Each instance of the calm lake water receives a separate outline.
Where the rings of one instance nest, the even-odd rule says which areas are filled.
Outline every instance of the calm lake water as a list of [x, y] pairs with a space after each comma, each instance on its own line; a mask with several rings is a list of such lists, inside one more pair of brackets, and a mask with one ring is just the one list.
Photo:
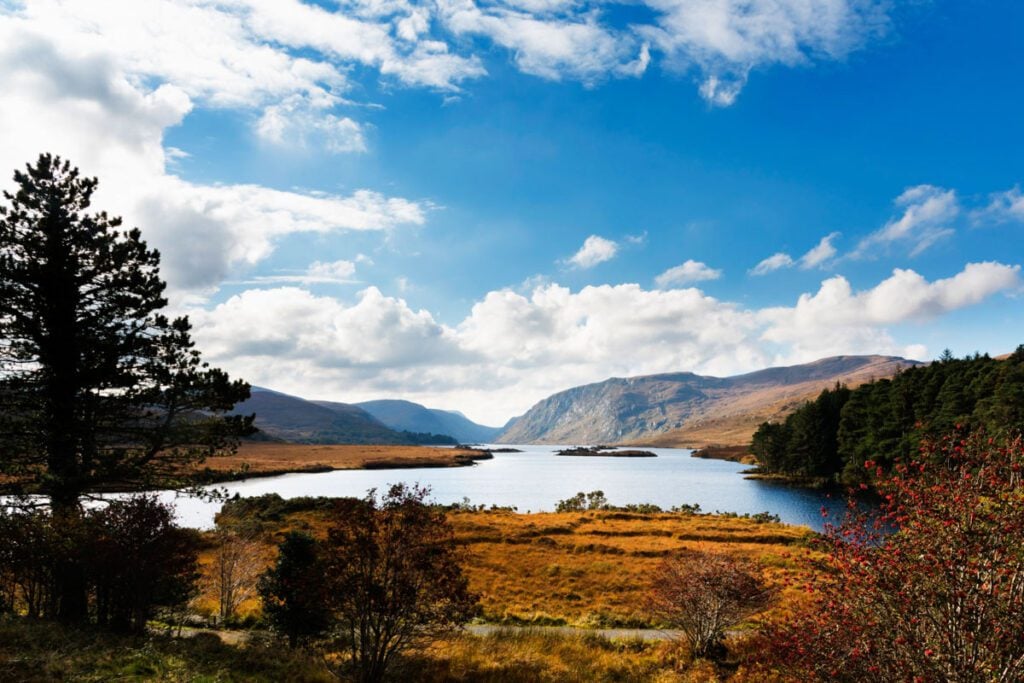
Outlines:
[[[821, 493], [745, 479], [739, 472], [748, 466], [732, 462], [692, 458], [690, 449], [647, 449], [659, 455], [655, 458], [567, 457], [553, 455], [561, 446], [516, 446], [522, 453], [495, 453], [494, 458], [470, 467], [385, 470], [346, 470], [312, 474], [296, 474], [239, 481], [220, 485], [231, 495], [254, 496], [275, 492], [284, 498], [303, 496], [364, 496], [371, 487], [381, 490], [394, 483], [429, 485], [433, 500], [445, 504], [469, 499], [474, 504], [514, 506], [521, 512], [553, 511], [557, 502], [582, 491], [602, 490], [611, 504], [652, 503], [666, 509], [682, 504], [699, 504], [703, 512], [757, 513], [766, 511], [777, 515], [786, 523], [822, 529], [821, 506], [841, 515], [844, 504]], [[167, 493], [163, 497], [176, 503], [180, 523], [197, 528], [210, 528], [221, 504]]]

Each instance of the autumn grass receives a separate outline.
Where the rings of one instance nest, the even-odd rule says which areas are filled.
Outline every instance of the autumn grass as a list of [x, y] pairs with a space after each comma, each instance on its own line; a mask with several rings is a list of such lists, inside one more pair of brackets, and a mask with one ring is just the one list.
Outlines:
[[[779, 590], [780, 599], [773, 609], [788, 610], [803, 599], [801, 588], [816, 556], [806, 547], [813, 533], [806, 528], [733, 517], [671, 513], [645, 514], [608, 511], [520, 514], [503, 511], [453, 511], [448, 514], [458, 542], [465, 551], [464, 567], [472, 591], [480, 596], [483, 621], [512, 625], [566, 625], [582, 627], [658, 627], [644, 608], [652, 572], [661, 560], [686, 548], [718, 552], [753, 561], [763, 568], [765, 579]], [[291, 512], [262, 526], [264, 542], [271, 546], [287, 531], [300, 529], [321, 537], [329, 524], [326, 511], [322, 508]], [[220, 523], [230, 526], [246, 522], [221, 516]], [[259, 607], [252, 602], [242, 608], [250, 613]], [[268, 567], [273, 554], [265, 556]]]
[[764, 567], [765, 578], [781, 589], [784, 602], [795, 597], [791, 586], [806, 569], [799, 559], [810, 536], [808, 529], [711, 515], [639, 514], [608, 512], [520, 514], [456, 512], [450, 516], [458, 537], [468, 549], [466, 569], [472, 589], [479, 593], [487, 620], [502, 623], [562, 623], [585, 627], [654, 626], [644, 607], [651, 574], [661, 560], [685, 548], [720, 552], [754, 561]]
[[[461, 632], [402, 656], [393, 674], [393, 681], [538, 683], [560, 681], [748, 682], [765, 679], [746, 673], [740, 665], [748, 639], [742, 627], [727, 639], [730, 653], [723, 664], [692, 659], [679, 644], [671, 641], [614, 640], [586, 630], [568, 633], [538, 628], [546, 624], [585, 627], [657, 627], [643, 607], [651, 573], [661, 559], [686, 548], [720, 552], [758, 562], [767, 580], [780, 590], [775, 612], [790, 610], [805, 598], [800, 587], [819, 558], [807, 546], [812, 533], [805, 528], [716, 515], [646, 514], [605, 511], [519, 515], [508, 511], [451, 511], [448, 515], [463, 551], [471, 589], [480, 595], [485, 620], [510, 625], [482, 636]], [[237, 645], [224, 644], [210, 634], [180, 639], [166, 637], [124, 638], [90, 629], [72, 631], [55, 625], [16, 620], [0, 623], [0, 680], [322, 681], [332, 679], [319, 656], [261, 644], [259, 636]], [[329, 523], [325, 503], [311, 499], [306, 503], [289, 502], [275, 513], [245, 520], [222, 515], [221, 526], [255, 533], [266, 550], [260, 561], [271, 565], [275, 544], [286, 530], [301, 529], [323, 536]], [[216, 613], [216, 599], [207, 588], [193, 606], [209, 614]], [[243, 605], [240, 617], [258, 620], [260, 604], [254, 598]], [[202, 555], [203, 573], [210, 574], [215, 547], [211, 544]]]
[[276, 475], [299, 472], [320, 472], [345, 469], [381, 469], [419, 467], [452, 467], [469, 465], [475, 460], [489, 457], [485, 452], [473, 449], [393, 445], [326, 445], [261, 442], [244, 442], [235, 455], [212, 457], [204, 461], [201, 472], [218, 479]]
[[[593, 635], [567, 635], [528, 629], [505, 629], [481, 637], [463, 635], [437, 642], [423, 651], [404, 658], [405, 670], [416, 672], [415, 680], [431, 683], [451, 682], [498, 683], [582, 683], [610, 681], [686, 681], [691, 679], [676, 671], [694, 668], [677, 664], [680, 660], [675, 644], [666, 642], [650, 643], [637, 640], [613, 640]], [[713, 677], [698, 680], [717, 680]]]

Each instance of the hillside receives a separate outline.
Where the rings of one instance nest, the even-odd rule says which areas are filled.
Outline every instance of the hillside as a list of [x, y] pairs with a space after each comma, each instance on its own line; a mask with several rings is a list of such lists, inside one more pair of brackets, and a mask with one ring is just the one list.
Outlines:
[[870, 460], [883, 471], [920, 453], [925, 443], [938, 440], [957, 431], [982, 428], [990, 437], [1001, 433], [1018, 434], [1024, 426], [1024, 345], [1014, 353], [997, 358], [977, 355], [960, 359], [947, 355], [926, 366], [911, 369], [890, 380], [863, 384], [855, 389], [841, 388], [822, 393], [815, 401], [807, 403], [781, 421], [761, 425], [753, 436], [751, 450], [764, 472], [798, 480], [817, 479], [849, 485], [870, 484], [872, 479], [864, 464]]
[[250, 399], [236, 406], [234, 411], [238, 414], [256, 413], [255, 424], [263, 438], [296, 443], [339, 444], [415, 444], [411, 435], [401, 433], [389, 428], [365, 411], [355, 406], [338, 403], [328, 407], [293, 396], [253, 386]]
[[508, 426], [497, 440], [504, 443], [635, 443], [666, 446], [702, 446], [712, 444], [746, 444], [761, 421], [780, 419], [825, 389], [840, 383], [853, 387], [868, 381], [892, 376], [902, 369], [920, 364], [902, 358], [886, 356], [837, 356], [801, 365], [771, 368], [733, 377], [722, 378], [685, 373], [676, 373], [612, 379], [563, 391], [539, 402], [520, 418]]
[[[501, 431], [501, 428], [489, 427], [475, 423], [459, 413], [427, 408], [419, 404], [403, 400], [375, 400], [354, 404], [391, 429], [423, 433], [446, 434], [463, 443], [485, 443], [493, 441]], [[319, 405], [329, 406], [340, 405], [326, 402], [318, 401]]]

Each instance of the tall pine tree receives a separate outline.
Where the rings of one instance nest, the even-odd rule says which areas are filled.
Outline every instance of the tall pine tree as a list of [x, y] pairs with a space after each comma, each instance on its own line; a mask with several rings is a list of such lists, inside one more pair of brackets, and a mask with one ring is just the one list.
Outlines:
[[[5, 206], [0, 206], [0, 473], [21, 483], [24, 491], [48, 496], [54, 517], [66, 517], [70, 527], [79, 516], [81, 499], [88, 491], [114, 486], [121, 490], [180, 485], [187, 466], [217, 452], [231, 451], [252, 420], [226, 414], [249, 394], [249, 386], [204, 363], [190, 338], [188, 318], [169, 319], [159, 311], [166, 306], [157, 250], [149, 249], [137, 229], [121, 230], [121, 219], [87, 211], [98, 181], [84, 177], [65, 160], [45, 154], [23, 172], [15, 171], [16, 193], [4, 193]], [[85, 617], [85, 598], [80, 566], [57, 567], [61, 615], [71, 620]]]

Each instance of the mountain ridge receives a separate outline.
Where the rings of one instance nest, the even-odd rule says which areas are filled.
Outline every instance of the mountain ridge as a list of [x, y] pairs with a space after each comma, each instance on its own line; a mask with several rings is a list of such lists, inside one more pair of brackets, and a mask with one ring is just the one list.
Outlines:
[[260, 430], [256, 438], [294, 443], [321, 444], [389, 444], [410, 445], [416, 443], [410, 436], [389, 428], [365, 411], [349, 404], [339, 404], [334, 408], [328, 408], [302, 398], [273, 390], [254, 386], [248, 400], [235, 406], [233, 414], [256, 414], [255, 426]]
[[558, 392], [535, 404], [527, 413], [511, 422], [496, 440], [502, 443], [621, 443], [672, 446], [741, 445], [749, 442], [750, 435], [762, 421], [782, 418], [801, 404], [837, 382], [853, 386], [891, 376], [902, 369], [920, 363], [895, 356], [848, 356], [830, 357], [804, 364], [768, 368], [725, 378], [698, 375], [691, 372], [677, 372], [621, 378], [616, 377]]
[[[461, 443], [485, 443], [493, 441], [502, 430], [498, 427], [490, 427], [473, 422], [459, 412], [430, 408], [414, 402], [398, 399], [378, 399], [354, 404], [390, 428], [400, 430], [451, 435]], [[315, 403], [322, 404], [327, 402], [316, 401]]]

